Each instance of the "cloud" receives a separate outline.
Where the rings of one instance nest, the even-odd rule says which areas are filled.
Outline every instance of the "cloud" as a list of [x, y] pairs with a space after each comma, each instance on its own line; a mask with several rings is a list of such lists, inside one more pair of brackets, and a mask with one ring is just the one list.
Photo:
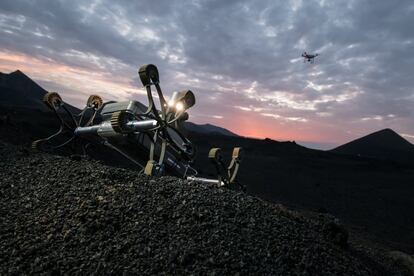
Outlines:
[[[83, 95], [101, 91], [108, 100], [135, 97], [145, 102], [136, 72], [139, 64], [154, 63], [159, 67], [163, 90], [168, 94], [176, 90], [191, 89], [197, 94], [197, 104], [191, 112], [197, 122], [203, 123], [211, 121], [246, 135], [285, 138], [321, 142], [342, 143], [380, 128], [390, 127], [401, 133], [414, 133], [413, 49], [414, 43], [414, 2], [407, 0], [394, 2], [382, 1], [262, 1], [258, 2], [205, 0], [183, 1], [112, 1], [106, 0], [84, 1], [15, 1], [5, 0], [0, 3], [0, 50], [2, 54], [2, 71], [11, 71], [19, 68], [45, 85], [67, 91], [73, 101], [80, 104]], [[303, 63], [300, 54], [304, 51], [321, 53], [314, 64]]]

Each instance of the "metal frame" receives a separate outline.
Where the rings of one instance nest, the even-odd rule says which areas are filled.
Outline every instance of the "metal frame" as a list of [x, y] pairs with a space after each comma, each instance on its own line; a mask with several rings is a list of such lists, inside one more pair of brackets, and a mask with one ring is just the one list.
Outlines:
[[[55, 150], [71, 144], [74, 151], [78, 143], [81, 147], [82, 155], [86, 155], [86, 149], [91, 142], [101, 144], [117, 152], [141, 168], [141, 173], [148, 175], [162, 175], [170, 173], [192, 181], [217, 184], [217, 186], [224, 186], [235, 183], [241, 159], [241, 148], [234, 148], [230, 165], [226, 168], [220, 153], [220, 149], [216, 148], [210, 150], [209, 157], [217, 169], [217, 179], [197, 178], [197, 170], [191, 167], [195, 154], [195, 148], [192, 144], [179, 130], [179, 123], [188, 119], [188, 114], [186, 110], [196, 103], [194, 94], [189, 90], [174, 93], [172, 99], [177, 102], [170, 104], [165, 100], [160, 85], [158, 69], [155, 65], [150, 64], [139, 67], [138, 73], [142, 83], [146, 90], [148, 99], [148, 107], [144, 110], [140, 110], [141, 103], [133, 101], [125, 102], [110, 102], [104, 103], [98, 95], [91, 95], [88, 99], [85, 107], [79, 114], [73, 115], [57, 92], [50, 92], [46, 94], [43, 100], [58, 118], [61, 125], [57, 132], [46, 138], [32, 142], [32, 148], [43, 150]], [[70, 135], [63, 143], [55, 144], [55, 138], [66, 133]], [[155, 87], [159, 102], [160, 111], [156, 107], [153, 96], [152, 87]], [[131, 147], [142, 148], [142, 153], [137, 157], [132, 154]], [[60, 110], [69, 117], [70, 123], [66, 122]], [[180, 102], [182, 109], [173, 105]], [[92, 112], [85, 122], [87, 112]], [[141, 156], [147, 151], [148, 158]], [[120, 145], [127, 143], [126, 148]], [[102, 122], [96, 122], [98, 117]]]

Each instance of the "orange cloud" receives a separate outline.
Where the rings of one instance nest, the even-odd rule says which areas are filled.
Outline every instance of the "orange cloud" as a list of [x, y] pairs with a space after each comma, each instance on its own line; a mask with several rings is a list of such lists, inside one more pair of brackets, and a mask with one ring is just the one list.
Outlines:
[[[50, 59], [42, 59], [29, 56], [24, 54], [13, 52], [0, 50], [0, 71], [5, 72], [14, 71], [18, 69], [28, 75], [36, 81], [47, 83], [53, 83], [62, 89], [59, 93], [70, 103], [78, 106], [82, 106], [87, 96], [91, 94], [99, 94], [106, 100], [117, 100], [126, 99], [134, 95], [140, 94], [145, 95], [145, 90], [132, 86], [130, 83], [132, 77], [114, 76], [96, 68], [93, 70], [88, 70], [84, 68], [74, 66], [72, 67], [55, 61]], [[48, 90], [51, 88], [43, 87]]]

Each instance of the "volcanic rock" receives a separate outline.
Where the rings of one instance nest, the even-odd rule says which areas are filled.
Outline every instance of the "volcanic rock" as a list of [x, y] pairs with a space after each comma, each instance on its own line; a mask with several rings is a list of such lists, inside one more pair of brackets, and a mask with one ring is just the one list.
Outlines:
[[240, 192], [204, 185], [200, 185], [172, 177], [152, 178], [124, 169], [107, 167], [95, 161], [82, 159], [75, 161], [68, 158], [43, 154], [20, 154], [18, 149], [6, 144], [0, 144], [0, 153], [3, 157], [0, 162], [0, 274], [126, 274], [149, 275], [157, 274], [180, 275], [186, 274], [231, 275], [249, 274], [280, 275], [407, 275], [385, 254], [379, 251], [369, 252], [349, 247], [338, 246], [332, 238], [332, 220], [322, 215], [317, 218], [311, 218], [297, 212], [290, 211], [281, 205], [274, 205]]

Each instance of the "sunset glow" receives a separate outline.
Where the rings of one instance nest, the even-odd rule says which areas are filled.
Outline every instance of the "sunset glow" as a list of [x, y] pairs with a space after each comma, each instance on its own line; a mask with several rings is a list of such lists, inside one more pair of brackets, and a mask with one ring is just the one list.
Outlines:
[[[23, 7], [12, 3], [0, 4], [0, 71], [6, 73], [21, 70], [45, 89], [57, 91], [71, 104], [82, 107], [89, 94], [99, 94], [106, 101], [131, 99], [148, 102], [137, 74], [137, 68], [144, 63], [155, 63], [159, 68], [162, 88], [168, 97], [174, 91], [190, 89], [196, 94], [197, 103], [190, 111], [190, 120], [196, 123], [209, 123], [217, 125], [243, 136], [319, 143], [323, 149], [338, 145], [383, 128], [392, 128], [408, 140], [414, 143], [414, 82], [412, 78], [414, 58], [411, 52], [414, 41], [414, 35], [411, 28], [412, 18], [401, 11], [413, 9], [413, 4], [407, 1], [391, 7], [385, 3], [378, 4], [376, 9], [389, 16], [388, 24], [382, 22], [361, 3], [331, 5], [324, 1], [285, 1], [279, 6], [272, 2], [257, 4], [241, 1], [239, 6], [226, 3], [214, 5], [199, 3], [186, 4], [176, 1], [151, 5], [143, 3], [120, 3], [108, 1], [97, 1], [92, 4], [80, 1], [64, 5], [54, 2], [47, 6], [29, 3]], [[304, 63], [300, 55], [305, 50], [322, 53], [314, 64]], [[346, 15], [347, 21], [338, 21], [338, 14]], [[378, 34], [385, 34], [386, 39], [379, 41]]]

